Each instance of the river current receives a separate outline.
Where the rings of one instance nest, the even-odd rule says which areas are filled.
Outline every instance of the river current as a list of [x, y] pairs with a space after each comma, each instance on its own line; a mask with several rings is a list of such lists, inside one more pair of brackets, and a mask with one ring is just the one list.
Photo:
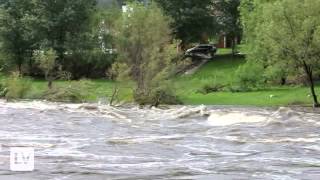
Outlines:
[[[60, 103], [29, 102], [9, 103], [0, 101], [0, 179], [8, 180], [33, 179], [54, 180], [129, 179], [175, 179], [179, 180], [200, 179], [206, 180], [223, 179], [276, 179], [283, 180], [306, 179], [320, 179], [320, 113], [309, 109], [295, 108], [270, 108], [203, 106], [174, 106], [164, 109], [129, 107], [111, 107], [103, 105], [58, 104]], [[10, 151], [11, 147], [34, 147], [35, 170], [31, 172], [20, 172], [10, 171]]]

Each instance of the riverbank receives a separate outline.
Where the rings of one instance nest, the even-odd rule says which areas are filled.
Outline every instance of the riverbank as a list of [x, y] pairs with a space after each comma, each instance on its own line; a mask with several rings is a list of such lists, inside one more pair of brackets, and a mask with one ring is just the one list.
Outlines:
[[[227, 90], [205, 94], [201, 93], [201, 91], [205, 85], [216, 84], [232, 84], [236, 82], [235, 73], [238, 67], [245, 62], [244, 58], [228, 56], [226, 50], [223, 50], [219, 56], [202, 67], [199, 71], [194, 74], [181, 76], [173, 79], [174, 88], [180, 100], [187, 105], [230, 105], [253, 106], [289, 106], [293, 105], [306, 106], [312, 106], [312, 100], [309, 94], [309, 88], [300, 86], [271, 86], [258, 90], [247, 92], [232, 92]], [[85, 92], [83, 97], [85, 102], [96, 102], [109, 99], [112, 95], [116, 83], [108, 80], [85, 80], [86, 86], [81, 86], [81, 92]], [[31, 79], [31, 88], [26, 93], [23, 98], [30, 99], [42, 99], [47, 89], [47, 82], [43, 80], [39, 80]], [[132, 84], [127, 83], [118, 85], [120, 89], [118, 96], [118, 100], [125, 102], [132, 102]], [[71, 86], [77, 84], [77, 82], [63, 81], [55, 81], [54, 86], [58, 88], [63, 89]], [[1, 76], [2, 81], [6, 78], [6, 77]], [[320, 90], [320, 86], [317, 87], [318, 93]]]

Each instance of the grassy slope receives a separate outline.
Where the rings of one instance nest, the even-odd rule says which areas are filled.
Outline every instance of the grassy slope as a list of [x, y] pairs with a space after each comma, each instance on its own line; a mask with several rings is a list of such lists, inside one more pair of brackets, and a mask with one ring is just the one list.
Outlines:
[[[308, 97], [309, 91], [308, 87], [292, 87], [288, 86], [280, 87], [271, 87], [264, 90], [240, 93], [224, 92], [220, 92], [204, 95], [196, 92], [205, 85], [214, 83], [225, 84], [232, 84], [235, 80], [235, 72], [239, 65], [244, 63], [243, 59], [227, 57], [222, 56], [210, 62], [203, 67], [196, 73], [193, 75], [178, 77], [173, 80], [179, 98], [186, 104], [191, 104], [195, 105], [199, 104], [214, 105], [242, 105], [265, 106], [279, 106], [291, 104], [311, 104], [311, 98]], [[90, 92], [87, 98], [88, 101], [96, 101], [101, 97], [111, 96], [113, 90], [114, 82], [103, 80], [92, 80], [92, 88], [83, 90]], [[32, 80], [32, 89], [27, 94], [27, 98], [39, 97], [47, 89], [45, 80]], [[132, 99], [132, 94], [128, 84], [125, 84], [120, 93], [120, 98], [128, 101]], [[69, 83], [65, 81], [55, 81], [54, 86], [69, 86]], [[224, 50], [219, 51], [220, 56], [230, 53], [230, 50]], [[320, 92], [320, 86], [316, 89]], [[270, 95], [274, 95], [274, 98], [270, 98]], [[1, 79], [5, 77], [0, 77]]]
[[[187, 104], [195, 104], [218, 105], [243, 105], [266, 106], [278, 106], [294, 104], [299, 104], [308, 105], [312, 103], [311, 98], [308, 97], [309, 91], [308, 87], [295, 87], [289, 86], [273, 87], [265, 88], [267, 89], [251, 92], [236, 93], [228, 92], [219, 92], [206, 95], [196, 92], [202, 87], [207, 84], [211, 84], [215, 83], [222, 84], [232, 84], [235, 80], [235, 71], [237, 70], [238, 66], [244, 63], [243, 59], [228, 57], [220, 57], [210, 62], [194, 75], [176, 78], [176, 86], [179, 96]], [[227, 50], [223, 50], [220, 54], [226, 54]], [[275, 97], [270, 98], [270, 94]]]

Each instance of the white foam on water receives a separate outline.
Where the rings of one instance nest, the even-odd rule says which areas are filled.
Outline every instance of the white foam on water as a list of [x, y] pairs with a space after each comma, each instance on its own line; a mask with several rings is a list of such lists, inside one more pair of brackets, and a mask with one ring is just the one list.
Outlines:
[[51, 148], [55, 147], [55, 144], [43, 143], [9, 143], [7, 144], [3, 144], [4, 147], [27, 147], [42, 148]]
[[116, 108], [109, 106], [105, 105], [91, 104], [70, 104], [58, 103], [43, 101], [28, 101], [12, 102], [0, 101], [0, 107], [4, 107], [4, 112], [0, 112], [0, 113], [4, 114], [8, 113], [7, 112], [6, 108], [21, 109], [31, 109], [43, 111], [52, 110], [62, 110], [68, 112], [74, 112], [85, 113], [89, 115], [98, 116], [105, 117], [103, 118], [110, 119], [114, 119], [121, 120], [125, 122], [130, 123], [132, 122], [132, 120], [125, 116], [122, 111]]
[[278, 110], [271, 115], [272, 117], [284, 119], [289, 119], [293, 117], [297, 117], [301, 114], [299, 113], [298, 112], [291, 109], [287, 107], [280, 107]]
[[24, 109], [35, 109], [42, 110], [53, 109], [57, 108], [57, 104], [56, 103], [52, 103], [41, 101], [29, 101], [11, 102], [1, 101], [0, 104], [0, 106], [9, 108]]
[[185, 106], [178, 109], [172, 109], [164, 111], [162, 112], [168, 115], [167, 116], [171, 117], [173, 119], [178, 119], [187, 118], [196, 115], [204, 116], [209, 114], [209, 113], [206, 106], [202, 105], [201, 105], [197, 107], [187, 107]]
[[290, 142], [294, 143], [297, 142], [310, 143], [314, 143], [320, 141], [320, 138], [278, 138], [276, 139], [267, 139], [257, 140], [257, 142], [266, 143], [281, 143]]
[[142, 143], [149, 142], [153, 142], [161, 140], [172, 140], [186, 137], [182, 135], [169, 135], [167, 136], [158, 136], [140, 137], [123, 137], [125, 138], [119, 137], [110, 138], [109, 137], [108, 142], [118, 144], [116, 143], [123, 144]]
[[244, 123], [257, 123], [266, 121], [270, 118], [261, 115], [257, 115], [244, 113], [240, 112], [213, 112], [209, 117], [207, 123], [212, 126], [226, 126]]

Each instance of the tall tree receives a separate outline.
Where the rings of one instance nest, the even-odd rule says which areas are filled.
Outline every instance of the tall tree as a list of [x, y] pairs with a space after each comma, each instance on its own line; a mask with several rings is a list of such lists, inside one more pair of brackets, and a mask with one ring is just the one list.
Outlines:
[[314, 73], [320, 66], [320, 21], [319, 17], [320, 13], [320, 1], [308, 0], [274, 0], [259, 4], [255, 0], [253, 4], [255, 9], [251, 11], [256, 18], [256, 21], [248, 20], [245, 28], [249, 29], [250, 42], [254, 48], [252, 48], [251, 60], [258, 60], [257, 63], [262, 63], [266, 66], [276, 66], [280, 64], [285, 64], [284, 68], [298, 73], [301, 69], [306, 77], [306, 80], [310, 88], [310, 92], [312, 95], [314, 106], [319, 108], [319, 104], [315, 90], [314, 79]]
[[38, 13], [36, 6], [36, 2], [28, 0], [12, 0], [8, 1], [4, 0], [0, 0], [0, 39], [2, 43], [1, 50], [6, 56], [10, 61], [9, 63], [15, 64], [20, 74], [22, 74], [22, 66], [27, 60], [31, 61], [32, 54], [33, 50], [37, 48], [38, 42], [40, 37], [36, 28], [39, 24], [38, 17]]
[[45, 50], [41, 49], [41, 50], [35, 52], [35, 59], [39, 66], [44, 72], [45, 76], [45, 78], [48, 82], [48, 88], [51, 89], [52, 87], [53, 79], [54, 81], [53, 73], [55, 69], [56, 65], [56, 58], [57, 60], [56, 54], [53, 49]]
[[[160, 103], [164, 103], [164, 98], [167, 97], [170, 91], [166, 85], [170, 76], [174, 73], [174, 65], [171, 60], [176, 56], [175, 44], [171, 44], [171, 34], [168, 22], [168, 17], [163, 14], [160, 8], [159, 8], [152, 2], [147, 8], [140, 3], [128, 4], [129, 9], [122, 17], [117, 24], [118, 25], [114, 32], [117, 38], [117, 50], [122, 53], [118, 55], [118, 67], [122, 67], [121, 73], [122, 77], [126, 77], [122, 74], [127, 74], [131, 80], [137, 84], [134, 93], [135, 101], [141, 104], [152, 104], [156, 106]], [[169, 97], [165, 103], [174, 101], [173, 95]]]
[[173, 18], [171, 25], [172, 29], [173, 27], [173, 32], [176, 38], [182, 40], [182, 45], [194, 42], [207, 42], [209, 37], [215, 34], [217, 29], [215, 18], [212, 13], [212, 0], [200, 0], [202, 1], [196, 0], [155, 0], [164, 10], [166, 14]]
[[88, 28], [88, 21], [91, 15], [95, 8], [96, 0], [57, 0], [53, 1], [43, 0], [37, 0], [40, 9], [42, 14], [41, 15], [42, 26], [45, 36], [49, 43], [49, 46], [56, 51], [60, 61], [62, 61], [67, 50], [66, 42], [70, 39], [78, 38], [80, 34]]
[[240, 20], [240, 9], [239, 11], [240, 4], [240, 0], [213, 0], [213, 12], [215, 15], [220, 26], [220, 28], [225, 34], [231, 38], [232, 42], [232, 53], [235, 54], [237, 42], [235, 42], [239, 40], [236, 38], [240, 38], [242, 34], [242, 30]]

